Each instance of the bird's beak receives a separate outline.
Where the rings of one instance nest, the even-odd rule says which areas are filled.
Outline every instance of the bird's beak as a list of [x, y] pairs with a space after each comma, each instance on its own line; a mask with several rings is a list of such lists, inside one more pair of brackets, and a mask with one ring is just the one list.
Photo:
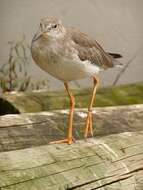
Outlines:
[[48, 36], [48, 32], [43, 32], [43, 34], [42, 35], [47, 38]]
[[46, 37], [47, 39], [48, 33], [49, 32], [43, 32], [39, 30], [34, 36], [32, 41], [36, 41], [37, 40], [42, 36]]
[[36, 41], [37, 40], [42, 36], [43, 32], [41, 32], [40, 30], [38, 31], [37, 32], [34, 36], [32, 40], [32, 41]]

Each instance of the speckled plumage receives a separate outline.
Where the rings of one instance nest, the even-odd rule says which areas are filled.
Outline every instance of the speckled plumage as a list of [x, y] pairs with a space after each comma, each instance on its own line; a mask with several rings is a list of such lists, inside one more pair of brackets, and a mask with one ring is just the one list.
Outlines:
[[114, 65], [114, 60], [112, 56], [111, 56], [106, 52], [103, 49], [95, 40], [91, 38], [86, 34], [75, 28], [67, 28], [67, 32], [69, 36], [70, 34], [71, 39], [73, 40], [75, 44], [74, 46], [78, 52], [78, 55], [82, 61], [88, 60], [92, 62], [91, 63], [99, 66], [103, 68], [113, 67]]

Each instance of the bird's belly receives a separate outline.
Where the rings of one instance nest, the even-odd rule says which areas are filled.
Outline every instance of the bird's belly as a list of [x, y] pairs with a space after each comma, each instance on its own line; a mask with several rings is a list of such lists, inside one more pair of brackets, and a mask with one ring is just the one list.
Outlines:
[[76, 80], [86, 77], [86, 73], [78, 66], [74, 64], [71, 62], [60, 61], [52, 62], [52, 61], [45, 64], [45, 62], [38, 64], [42, 69], [54, 77], [60, 80], [65, 81], [69, 81]]
[[69, 60], [63, 58], [53, 62], [52, 61], [47, 63], [43, 62], [43, 64], [40, 64], [40, 67], [48, 73], [54, 77], [60, 80], [65, 81], [69, 81], [76, 80], [88, 77], [98, 73], [100, 69], [96, 66], [91, 64], [91, 63], [85, 61], [81, 62], [82, 61]]
[[46, 56], [46, 57], [41, 54], [36, 58], [38, 59], [34, 59], [36, 63], [40, 68], [59, 80], [66, 81], [78, 80], [79, 79], [85, 78], [99, 72], [99, 68], [88, 61], [81, 61], [79, 58], [75, 57], [58, 57], [54, 56], [53, 59], [51, 56], [50, 59]]

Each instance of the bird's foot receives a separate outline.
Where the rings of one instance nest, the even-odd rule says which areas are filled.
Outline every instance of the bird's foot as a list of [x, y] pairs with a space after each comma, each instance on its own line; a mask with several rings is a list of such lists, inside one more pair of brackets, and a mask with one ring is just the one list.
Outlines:
[[70, 145], [71, 144], [76, 141], [75, 140], [72, 136], [71, 138], [68, 138], [60, 140], [50, 142], [49, 144], [57, 144], [66, 143]]
[[84, 133], [84, 136], [86, 139], [89, 133], [93, 138], [93, 118], [92, 113], [93, 112], [89, 111], [88, 112], [86, 120], [86, 125]]

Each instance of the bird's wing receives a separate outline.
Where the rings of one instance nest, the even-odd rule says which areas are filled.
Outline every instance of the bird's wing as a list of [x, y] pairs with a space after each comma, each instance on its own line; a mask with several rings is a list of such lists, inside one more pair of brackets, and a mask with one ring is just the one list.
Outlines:
[[77, 29], [75, 28], [67, 28], [67, 32], [70, 37], [75, 44], [75, 48], [78, 52], [78, 55], [82, 61], [87, 60], [91, 61], [92, 64], [95, 64], [99, 66], [104, 68], [113, 67], [114, 65], [114, 60], [111, 55], [110, 55], [104, 51], [102, 47], [94, 40], [87, 35], [88, 34], [83, 33]]

